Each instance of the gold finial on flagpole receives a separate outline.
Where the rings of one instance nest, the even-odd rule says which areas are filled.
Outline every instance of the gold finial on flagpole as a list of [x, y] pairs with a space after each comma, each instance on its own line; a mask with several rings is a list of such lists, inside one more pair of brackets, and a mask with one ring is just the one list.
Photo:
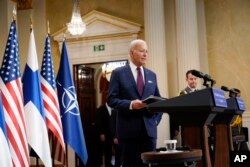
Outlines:
[[33, 29], [33, 26], [31, 14], [30, 16], [30, 33]]
[[66, 33], [64, 31], [63, 36], [63, 41], [67, 40], [66, 39]]
[[[64, 29], [63, 32], [63, 41], [66, 41], [66, 35], [67, 29]], [[65, 24], [63, 24], [63, 27], [65, 27]]]
[[16, 21], [16, 17], [17, 13], [16, 8], [16, 4], [14, 4], [13, 9], [13, 20]]
[[47, 27], [48, 25], [47, 30], [48, 32], [46, 33], [50, 34], [50, 30], [49, 21], [47, 21]]

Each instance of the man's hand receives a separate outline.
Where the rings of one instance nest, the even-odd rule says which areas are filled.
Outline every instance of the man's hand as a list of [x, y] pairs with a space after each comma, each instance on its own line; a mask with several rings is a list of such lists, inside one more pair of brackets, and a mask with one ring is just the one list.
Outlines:
[[101, 142], [105, 142], [105, 135], [103, 134], [100, 135], [100, 140]]
[[133, 100], [132, 103], [132, 109], [140, 109], [145, 108], [147, 104], [142, 102], [141, 100], [135, 99], [137, 100]]
[[116, 138], [113, 139], [114, 144], [119, 144], [118, 139]]
[[175, 137], [176, 137], [181, 133], [177, 130], [175, 130], [174, 138]]

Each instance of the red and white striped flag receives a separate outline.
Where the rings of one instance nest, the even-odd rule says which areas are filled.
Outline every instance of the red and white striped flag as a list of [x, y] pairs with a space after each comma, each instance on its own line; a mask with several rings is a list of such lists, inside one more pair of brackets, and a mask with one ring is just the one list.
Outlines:
[[12, 159], [14, 166], [28, 167], [30, 163], [29, 156], [27, 140], [26, 129], [26, 125], [24, 117], [24, 112], [23, 93], [22, 89], [20, 69], [18, 43], [18, 39], [16, 29], [15, 20], [11, 24], [7, 43], [0, 72], [1, 77], [0, 78], [0, 88], [2, 92], [2, 99], [5, 118], [7, 133], [10, 146], [10, 150]]
[[13, 167], [11, 166], [13, 166], [10, 152], [9, 144], [7, 136], [6, 127], [6, 126], [3, 110], [2, 104], [1, 91], [0, 92], [0, 143], [1, 147], [0, 152], [0, 162], [1, 166]]
[[44, 107], [46, 116], [46, 120], [47, 126], [52, 133], [53, 134], [49, 133], [50, 143], [51, 143], [53, 147], [51, 152], [53, 158], [63, 163], [65, 163], [65, 146], [64, 142], [62, 126], [61, 121], [59, 105], [55, 80], [54, 71], [53, 61], [51, 51], [50, 40], [50, 36], [48, 35], [46, 39], [43, 58], [41, 70], [41, 83], [43, 99]]

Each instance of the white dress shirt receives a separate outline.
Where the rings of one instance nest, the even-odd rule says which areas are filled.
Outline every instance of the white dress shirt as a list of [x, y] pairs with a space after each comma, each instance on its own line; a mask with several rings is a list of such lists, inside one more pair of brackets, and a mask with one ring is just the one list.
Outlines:
[[[131, 69], [133, 75], [136, 83], [137, 83], [137, 77], [138, 73], [137, 66], [131, 62], [130, 61], [129, 65]], [[143, 81], [145, 85], [145, 80], [143, 67], [141, 65], [140, 70], [141, 68], [141, 73], [143, 77]]]

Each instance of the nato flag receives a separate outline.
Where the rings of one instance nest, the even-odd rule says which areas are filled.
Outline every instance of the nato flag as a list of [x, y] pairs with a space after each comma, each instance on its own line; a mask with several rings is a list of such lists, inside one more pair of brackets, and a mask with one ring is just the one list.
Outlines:
[[56, 81], [58, 91], [58, 95], [60, 108], [61, 117], [63, 129], [63, 134], [66, 145], [67, 144], [75, 151], [80, 158], [84, 164], [86, 164], [88, 157], [85, 141], [82, 125], [81, 120], [75, 89], [70, 71], [70, 69], [67, 51], [65, 41], [64, 41], [62, 46], [61, 59], [58, 73]]

